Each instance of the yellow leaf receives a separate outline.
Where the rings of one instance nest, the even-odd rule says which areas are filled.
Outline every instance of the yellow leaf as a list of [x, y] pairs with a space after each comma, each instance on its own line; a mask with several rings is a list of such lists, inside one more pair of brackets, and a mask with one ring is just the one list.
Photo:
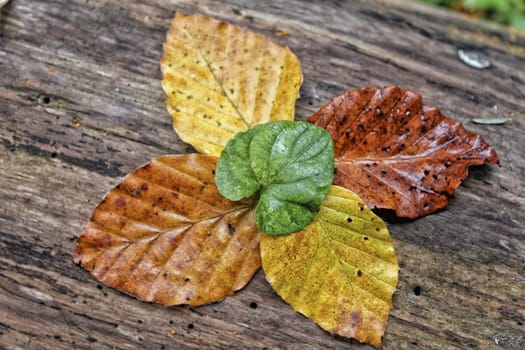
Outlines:
[[197, 305], [217, 301], [245, 286], [260, 266], [259, 235], [255, 223], [253, 210], [249, 208], [249, 201], [233, 202], [221, 196], [214, 182], [214, 173], [218, 158], [207, 155], [190, 154], [158, 157], [127, 175], [120, 184], [108, 192], [93, 214], [78, 240], [73, 259], [88, 270], [101, 282], [146, 301], [152, 301], [168, 305], [184, 304]]
[[385, 330], [389, 312], [392, 306], [391, 299], [398, 280], [398, 265], [392, 242], [384, 222], [369, 209], [356, 194], [341, 187], [333, 186], [324, 200], [316, 220], [300, 232], [283, 236], [261, 235], [261, 244], [262, 266], [268, 280], [276, 292], [297, 311], [310, 318], [325, 330], [342, 336], [354, 338], [381, 348], [381, 338]]
[[168, 97], [167, 108], [173, 118], [173, 126], [181, 139], [192, 145], [200, 152], [218, 156], [227, 142], [238, 132], [271, 120], [294, 120], [294, 101], [298, 98], [302, 77], [299, 60], [288, 48], [277, 45], [264, 36], [250, 31], [245, 28], [232, 25], [201, 15], [184, 16], [177, 13], [164, 45], [164, 56], [161, 61], [161, 68], [163, 75], [162, 86]]

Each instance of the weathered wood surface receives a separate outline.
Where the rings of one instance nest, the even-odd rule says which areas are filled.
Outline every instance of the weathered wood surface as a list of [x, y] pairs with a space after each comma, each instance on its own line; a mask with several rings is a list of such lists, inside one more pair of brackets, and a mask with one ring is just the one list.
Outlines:
[[[304, 81], [297, 107], [297, 118], [304, 120], [336, 94], [355, 87], [394, 84], [421, 92], [428, 103], [441, 107], [447, 115], [463, 122], [469, 130], [480, 133], [498, 150], [502, 167], [476, 167], [445, 211], [418, 220], [389, 223], [401, 267], [400, 280], [384, 341], [385, 349], [525, 349], [525, 241], [524, 237], [525, 127], [525, 37], [462, 17], [402, 1], [303, 2], [299, 1], [198, 1], [12, 0], [0, 13], [0, 349], [205, 349], [267, 348], [272, 349], [363, 349], [371, 347], [329, 335], [281, 301], [259, 272], [244, 290], [221, 302], [198, 308], [163, 306], [141, 302], [98, 283], [89, 273], [73, 263], [71, 256], [76, 238], [100, 199], [123, 175], [157, 155], [192, 152], [173, 132], [160, 83], [159, 61], [166, 32], [175, 11], [199, 12], [246, 26], [291, 47], [302, 62]], [[486, 70], [477, 70], [459, 62], [457, 49], [475, 49], [485, 54], [493, 64]], [[473, 125], [471, 117], [512, 117], [511, 123], [497, 126]], [[289, 35], [277, 36], [279, 30]]]

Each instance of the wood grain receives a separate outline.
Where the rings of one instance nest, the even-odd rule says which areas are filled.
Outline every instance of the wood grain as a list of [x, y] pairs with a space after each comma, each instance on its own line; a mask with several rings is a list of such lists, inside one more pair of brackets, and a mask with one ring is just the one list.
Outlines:
[[[329, 335], [285, 304], [273, 291], [260, 271], [243, 291], [216, 304], [199, 307], [166, 307], [139, 301], [98, 283], [90, 274], [72, 262], [75, 241], [103, 194], [128, 172], [156, 156], [192, 152], [192, 148], [178, 140], [166, 110], [159, 66], [164, 38], [176, 10], [186, 14], [197, 12], [245, 26], [290, 47], [301, 61], [304, 81], [296, 108], [297, 119], [304, 120], [335, 95], [357, 87], [395, 85], [422, 93], [425, 103], [440, 107], [445, 115], [463, 122], [467, 130], [479, 133], [499, 152], [501, 167], [476, 167], [445, 210], [414, 221], [389, 221], [389, 226], [401, 267], [398, 289], [394, 296], [394, 306], [383, 341], [386, 349], [525, 349], [525, 240], [523, 234], [525, 202], [524, 122], [525, 74], [525, 36], [456, 15], [399, 0], [317, 1], [173, 1], [36, 0], [29, 2], [14, 0], [0, 10], [0, 349], [371, 349], [366, 345]], [[472, 68], [458, 60], [457, 49], [475, 49], [488, 57], [492, 65], [483, 71]], [[476, 117], [510, 117], [513, 121], [503, 125], [476, 125], [469, 121]]]

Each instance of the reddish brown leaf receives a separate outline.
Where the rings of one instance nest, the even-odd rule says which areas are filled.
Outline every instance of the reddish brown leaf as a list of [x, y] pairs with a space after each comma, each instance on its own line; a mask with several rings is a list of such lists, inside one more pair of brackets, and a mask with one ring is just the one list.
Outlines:
[[415, 92], [395, 87], [380, 88], [366, 88], [349, 91], [335, 98], [307, 120], [328, 130], [334, 139], [336, 158], [336, 171], [334, 183], [352, 190], [362, 197], [369, 207], [391, 209], [395, 210], [398, 216], [413, 218], [429, 214], [445, 207], [457, 188], [468, 175], [468, 166], [486, 163], [499, 163], [497, 154], [479, 135], [467, 132], [459, 122], [447, 118], [437, 108], [422, 104], [422, 97]]
[[249, 207], [249, 202], [232, 202], [220, 195], [215, 185], [214, 174], [217, 158], [206, 155], [191, 154], [159, 157], [130, 173], [120, 184], [110, 191], [96, 209], [78, 240], [73, 258], [103, 283], [147, 301], [159, 302], [165, 305], [187, 304], [198, 305], [219, 300], [244, 286], [260, 267], [259, 234], [256, 228], [253, 211]]

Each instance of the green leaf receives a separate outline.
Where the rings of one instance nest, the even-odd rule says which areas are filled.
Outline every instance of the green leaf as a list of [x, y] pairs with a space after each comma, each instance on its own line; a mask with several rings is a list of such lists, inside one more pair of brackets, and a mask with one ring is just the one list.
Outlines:
[[332, 139], [327, 131], [310, 123], [289, 121], [273, 121], [255, 127], [247, 131], [239, 133], [228, 142], [222, 153], [217, 167], [215, 181], [221, 194], [231, 200], [240, 200], [259, 192], [259, 201], [256, 208], [256, 223], [259, 230], [271, 234], [285, 234], [300, 230], [313, 221], [324, 197], [328, 191], [333, 180], [334, 168], [334, 148]]

